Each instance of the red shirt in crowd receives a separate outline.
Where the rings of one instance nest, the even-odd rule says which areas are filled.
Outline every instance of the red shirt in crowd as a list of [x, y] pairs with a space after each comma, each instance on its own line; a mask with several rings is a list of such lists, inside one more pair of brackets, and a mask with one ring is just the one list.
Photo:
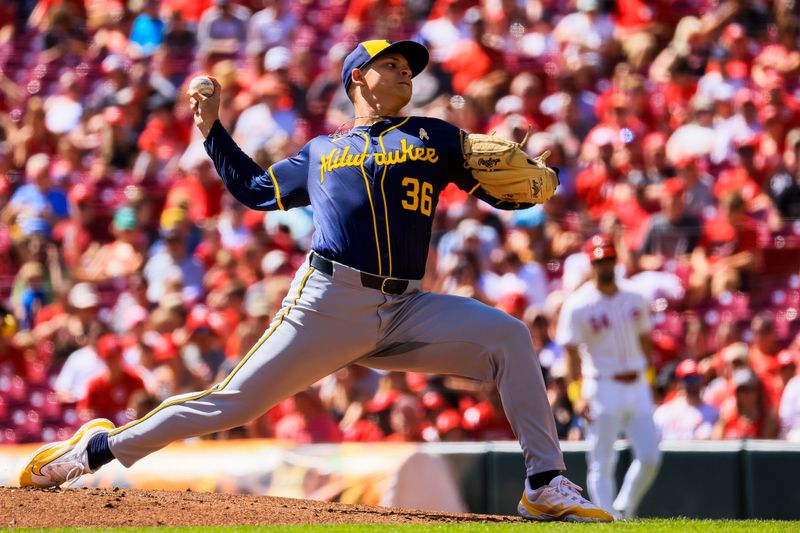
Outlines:
[[[748, 205], [763, 192], [758, 182], [743, 168], [738, 166], [721, 172], [718, 179], [713, 188], [713, 192], [718, 198], [722, 198], [728, 194], [734, 192], [739, 192], [742, 197]], [[761, 176], [756, 178], [760, 180]]]
[[9, 24], [14, 24], [16, 21], [16, 14], [14, 6], [10, 3], [6, 5], [4, 2], [3, 4], [0, 4], [0, 28], [1, 28]]
[[749, 358], [749, 364], [753, 371], [760, 377], [763, 375], [777, 375], [780, 369], [780, 365], [777, 359], [777, 352], [773, 354], [764, 353], [755, 345], [750, 347]]
[[192, 222], [198, 223], [217, 216], [221, 211], [221, 201], [224, 190], [224, 186], [221, 180], [217, 180], [208, 187], [204, 187], [196, 176], [188, 176], [174, 182], [167, 193], [166, 206], [180, 205], [184, 200], [188, 200], [188, 215]]
[[633, 33], [645, 30], [648, 25], [652, 23], [656, 14], [653, 8], [649, 6], [652, 2], [645, 2], [642, 0], [617, 0], [616, 5], [616, 9], [612, 16], [616, 28], [626, 33]]
[[401, 4], [402, 2], [398, 0], [350, 0], [347, 11], [345, 15], [345, 21], [352, 21], [354, 20], [362, 23], [366, 22], [373, 14], [375, 9], [379, 3], [385, 6], [396, 6]]
[[598, 220], [607, 212], [613, 208], [613, 195], [615, 184], [615, 180], [603, 165], [596, 164], [588, 167], [579, 173], [576, 177], [575, 181], [576, 195], [583, 202], [587, 209], [591, 218]]
[[782, 392], [782, 382], [780, 376], [780, 364], [777, 358], [777, 353], [773, 354], [768, 354], [761, 351], [757, 346], [753, 345], [750, 349], [749, 356], [749, 364], [751, 368], [756, 374], [763, 385], [765, 394], [770, 405], [775, 406], [779, 406]]
[[24, 352], [12, 344], [8, 341], [6, 341], [4, 346], [0, 348], [0, 372], [6, 367], [10, 368], [13, 374], [22, 377], [26, 377], [28, 367]]
[[144, 130], [139, 136], [138, 147], [143, 151], [152, 152], [160, 159], [165, 160], [170, 158], [174, 155], [182, 152], [191, 139], [191, 129], [173, 118], [154, 115], [147, 123]]
[[760, 421], [753, 421], [735, 414], [724, 424], [723, 435], [723, 439], [735, 439], [758, 438], [760, 433]]
[[342, 440], [345, 442], [378, 442], [384, 440], [383, 434], [380, 428], [374, 423], [366, 419], [362, 419], [357, 421], [344, 431]]
[[312, 417], [307, 417], [300, 413], [294, 412], [286, 415], [278, 421], [275, 427], [275, 437], [278, 439], [283, 439], [305, 444], [319, 442], [338, 442], [342, 441], [342, 433], [335, 421], [327, 413]]
[[749, 218], [745, 218], [739, 228], [734, 227], [724, 215], [720, 215], [705, 222], [701, 243], [707, 252], [708, 260], [712, 262], [724, 257], [728, 257], [740, 252], [757, 250], [757, 231], [754, 222]]
[[76, 267], [80, 262], [81, 257], [88, 248], [92, 241], [92, 237], [89, 231], [76, 220], [72, 219], [69, 219], [58, 222], [53, 230], [52, 236], [55, 241], [61, 243], [64, 260], [69, 267]]
[[450, 58], [443, 65], [444, 69], [452, 74], [452, 86], [457, 94], [465, 94], [470, 84], [495, 70], [503, 70], [504, 62], [503, 56], [499, 51], [481, 46], [476, 42], [471, 40], [464, 40], [456, 45]]
[[205, 10], [214, 5], [214, 0], [163, 0], [161, 7], [162, 12], [171, 13], [175, 11], [180, 12], [182, 20], [192, 22], [197, 22]]
[[88, 409], [93, 411], [96, 417], [115, 419], [119, 413], [127, 409], [131, 396], [135, 393], [145, 389], [143, 380], [134, 371], [124, 368], [117, 382], [112, 383], [110, 375], [106, 373], [101, 374], [89, 381], [86, 395], [78, 404], [79, 409]]

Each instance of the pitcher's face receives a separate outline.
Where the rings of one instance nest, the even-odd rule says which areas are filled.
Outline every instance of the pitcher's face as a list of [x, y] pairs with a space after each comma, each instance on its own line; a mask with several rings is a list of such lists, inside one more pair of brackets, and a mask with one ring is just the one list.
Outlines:
[[401, 54], [388, 54], [371, 61], [362, 72], [367, 88], [366, 92], [384, 109], [399, 110], [410, 102], [412, 91], [412, 71], [406, 59]]

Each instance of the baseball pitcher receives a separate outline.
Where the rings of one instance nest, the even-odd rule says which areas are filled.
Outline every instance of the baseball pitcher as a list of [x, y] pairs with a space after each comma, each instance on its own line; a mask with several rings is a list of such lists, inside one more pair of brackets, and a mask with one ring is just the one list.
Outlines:
[[[608, 236], [598, 235], [588, 240], [584, 248], [590, 259], [593, 277], [568, 297], [562, 308], [558, 323], [556, 341], [565, 347], [568, 355], [569, 377], [572, 383], [582, 379], [582, 398], [576, 404], [576, 411], [587, 419], [589, 444], [587, 484], [591, 498], [597, 505], [621, 517], [634, 517], [640, 501], [655, 479], [660, 465], [659, 437], [653, 420], [654, 408], [650, 387], [645, 377], [651, 351], [649, 309], [643, 296], [617, 285], [615, 278], [616, 251], [612, 240]], [[624, 433], [631, 443], [635, 459], [626, 474], [623, 484], [615, 499], [615, 467], [617, 459], [613, 446], [620, 433]]]
[[556, 173], [544, 164], [544, 157], [531, 159], [516, 144], [488, 136], [472, 136], [444, 121], [398, 114], [412, 96], [412, 78], [427, 66], [428, 51], [417, 42], [373, 40], [361, 43], [345, 58], [341, 80], [356, 110], [352, 130], [313, 139], [296, 155], [263, 170], [235, 144], [218, 120], [220, 86], [209, 96], [196, 91], [190, 97], [196, 125], [205, 137], [205, 147], [229, 192], [239, 201], [253, 209], [270, 211], [312, 205], [315, 227], [311, 254], [297, 273], [282, 308], [259, 340], [225, 379], [208, 390], [172, 397], [143, 417], [116, 429], [106, 420], [90, 421], [69, 440], [41, 447], [21, 474], [21, 486], [53, 487], [90, 472], [115, 458], [127, 467], [174, 441], [240, 426], [328, 374], [354, 363], [378, 369], [454, 374], [497, 384], [508, 418], [522, 446], [528, 474], [518, 511], [531, 520], [611, 521], [613, 517], [580, 496], [578, 487], [561, 475], [564, 465], [541, 373], [526, 325], [502, 312], [471, 299], [420, 291], [439, 192], [450, 182], [498, 208], [516, 209], [549, 199], [558, 184]]

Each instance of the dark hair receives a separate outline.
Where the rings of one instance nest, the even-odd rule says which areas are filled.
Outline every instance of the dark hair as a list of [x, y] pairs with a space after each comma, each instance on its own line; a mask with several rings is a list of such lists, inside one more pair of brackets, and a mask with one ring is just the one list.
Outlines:
[[741, 194], [737, 191], [733, 191], [724, 197], [723, 204], [729, 212], [736, 212], [743, 211], [746, 205], [744, 199]]
[[769, 311], [762, 311], [754, 316], [750, 325], [752, 333], [773, 332], [775, 328], [773, 316]]

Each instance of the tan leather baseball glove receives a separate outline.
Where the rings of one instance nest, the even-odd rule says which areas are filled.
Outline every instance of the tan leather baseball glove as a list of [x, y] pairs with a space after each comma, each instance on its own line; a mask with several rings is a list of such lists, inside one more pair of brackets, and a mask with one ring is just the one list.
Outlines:
[[493, 135], [479, 134], [468, 134], [463, 137], [463, 151], [466, 167], [472, 169], [472, 174], [486, 192], [495, 198], [506, 201], [525, 203], [543, 203], [554, 195], [556, 188], [560, 184], [557, 173], [553, 168], [547, 167], [545, 161], [550, 154], [549, 150], [534, 159], [524, 152], [519, 144]]

